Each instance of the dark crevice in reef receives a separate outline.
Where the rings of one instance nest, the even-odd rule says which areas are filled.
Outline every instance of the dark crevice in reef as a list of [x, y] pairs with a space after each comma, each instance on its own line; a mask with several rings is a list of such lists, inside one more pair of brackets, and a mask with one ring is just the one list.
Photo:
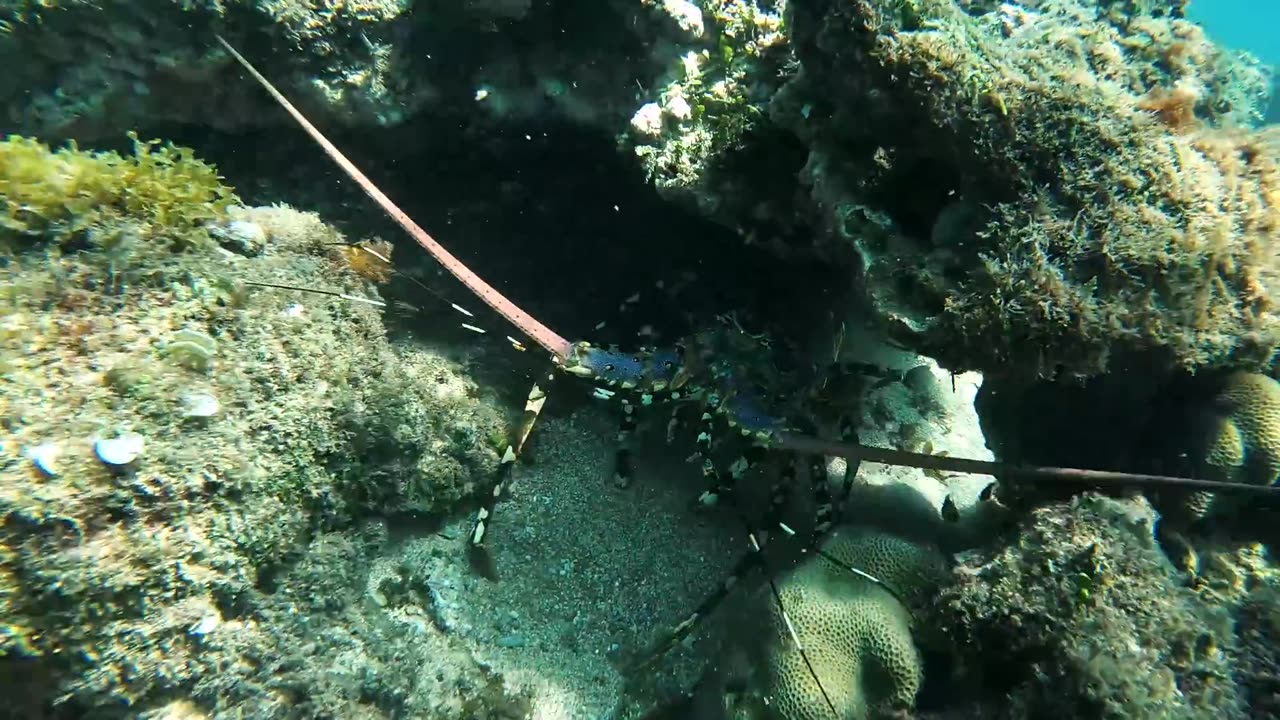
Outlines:
[[[637, 330], [648, 324], [660, 333], [660, 341], [671, 342], [691, 331], [690, 316], [701, 326], [712, 324], [717, 314], [733, 311], [778, 330], [830, 303], [824, 295], [841, 287], [842, 270], [812, 261], [782, 262], [767, 249], [745, 246], [735, 232], [661, 199], [611, 137], [582, 126], [558, 122], [522, 120], [503, 125], [470, 126], [422, 115], [397, 128], [351, 130], [321, 126], [341, 149], [431, 234], [493, 285], [566, 337], [631, 346], [638, 344]], [[215, 164], [248, 205], [286, 202], [300, 209], [317, 211], [354, 240], [378, 235], [395, 243], [395, 265], [481, 317], [477, 322], [499, 340], [511, 330], [447, 275], [332, 164], [301, 130], [289, 126], [232, 135], [191, 127], [158, 128], [143, 132], [193, 147], [199, 156]], [[395, 281], [386, 294], [408, 300], [424, 310], [415, 331], [437, 339], [476, 342], [475, 337], [455, 329], [459, 318], [445, 303], [405, 281]], [[675, 298], [653, 290], [658, 281], [669, 286], [691, 272], [698, 278]], [[624, 314], [617, 308], [638, 291], [642, 299]]]
[[[1117, 359], [1110, 374], [1073, 384], [1043, 380], [1027, 383], [987, 376], [975, 402], [986, 443], [1000, 459], [1018, 463], [1188, 477], [1205, 477], [1205, 470], [1193, 458], [1203, 452], [1202, 439], [1222, 408], [1217, 398], [1227, 373], [1154, 372], [1150, 364], [1130, 359]], [[1067, 498], [1080, 490], [1079, 486], [1009, 483], [1003, 499], [1024, 504]], [[1245, 528], [1252, 519], [1238, 518], [1232, 530], [1266, 537], [1273, 528]], [[1280, 509], [1280, 502], [1263, 496], [1248, 500], [1255, 509]], [[1177, 490], [1150, 493], [1160, 507], [1181, 497]], [[1119, 486], [1100, 490], [1124, 494], [1132, 489]]]
[[[427, 50], [405, 59], [416, 76], [428, 79], [438, 90], [442, 112], [453, 110], [458, 118], [474, 117], [475, 72], [517, 58], [522, 80], [534, 88], [548, 77], [548, 65], [562, 58], [578, 59], [582, 62], [605, 65], [622, 61], [627, 68], [643, 68], [653, 51], [650, 40], [633, 25], [631, 14], [618, 11], [619, 6], [604, 2], [585, 4], [559, 2], [555, 0], [532, 0], [527, 11], [512, 19], [486, 13], [459, 12], [457, 0], [420, 0], [415, 3], [408, 21], [402, 28], [406, 36], [396, 43], [404, 47]], [[550, 116], [557, 112], [548, 98], [544, 111]], [[548, 56], [548, 39], [553, 39], [555, 58]], [[620, 81], [630, 87], [632, 75]], [[448, 68], [442, 68], [442, 58], [448, 58]]]
[[59, 681], [58, 674], [66, 670], [47, 662], [38, 662], [28, 658], [10, 656], [0, 658], [0, 691], [7, 700], [0, 708], [0, 720], [69, 720], [92, 717], [88, 709], [71, 702], [60, 704], [55, 708], [50, 701], [43, 700], [52, 696]]

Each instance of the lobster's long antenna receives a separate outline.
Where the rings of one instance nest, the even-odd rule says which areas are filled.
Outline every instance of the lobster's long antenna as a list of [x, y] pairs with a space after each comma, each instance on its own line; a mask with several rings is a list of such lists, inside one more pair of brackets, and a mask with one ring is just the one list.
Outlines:
[[[810, 436], [785, 432], [772, 439], [774, 446], [797, 451], [842, 456], [893, 465], [1000, 476], [1018, 476], [1032, 480], [1100, 485], [1177, 486], [1228, 493], [1261, 494], [1280, 494], [1280, 486], [1261, 486], [1186, 478], [1064, 468], [1019, 466], [1004, 463], [927, 455], [823, 440]], [[552, 354], [557, 363], [562, 363], [572, 353], [573, 345], [516, 305], [477, 275], [436, 241], [382, 192], [311, 123], [243, 56], [220, 35], [215, 34], [216, 39], [239, 64], [268, 92], [348, 175], [373, 200], [420, 245], [477, 296], [526, 335]]]
[[1137, 486], [1170, 487], [1228, 493], [1274, 495], [1280, 492], [1280, 486], [1265, 486], [1234, 482], [1221, 482], [1206, 479], [1069, 468], [1022, 465], [974, 459], [923, 454], [893, 449], [877, 448], [859, 444], [825, 440], [813, 436], [784, 432], [772, 439], [776, 447], [804, 453], [840, 456], [875, 463], [998, 477], [1018, 477], [1029, 480], [1100, 486]]
[[526, 335], [548, 351], [559, 361], [568, 356], [572, 348], [569, 342], [520, 308], [477, 275], [435, 240], [381, 191], [298, 110], [243, 56], [220, 35], [215, 34], [216, 39], [231, 55], [322, 148], [325, 152], [393, 220], [446, 269], [482, 300]]

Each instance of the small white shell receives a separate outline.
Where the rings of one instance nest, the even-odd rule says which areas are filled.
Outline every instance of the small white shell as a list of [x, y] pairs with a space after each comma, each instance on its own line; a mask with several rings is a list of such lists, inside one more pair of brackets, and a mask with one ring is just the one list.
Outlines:
[[115, 438], [95, 440], [94, 451], [100, 461], [113, 468], [123, 468], [133, 463], [141, 455], [144, 445], [144, 437], [135, 433], [125, 433]]
[[200, 620], [189, 628], [188, 632], [193, 635], [198, 636], [203, 636], [212, 633], [221, 623], [221, 616], [212, 613], [202, 617]]
[[211, 233], [221, 244], [227, 250], [246, 256], [255, 256], [261, 253], [267, 241], [266, 231], [258, 224], [249, 220], [238, 219], [220, 226], [214, 226], [210, 228]]
[[58, 476], [57, 460], [62, 451], [61, 445], [50, 442], [40, 444], [25, 450], [25, 455], [41, 473], [47, 477], [52, 478]]
[[220, 412], [220, 404], [217, 398], [210, 393], [197, 391], [185, 393], [179, 398], [182, 405], [181, 413], [185, 418], [202, 419], [211, 418]]

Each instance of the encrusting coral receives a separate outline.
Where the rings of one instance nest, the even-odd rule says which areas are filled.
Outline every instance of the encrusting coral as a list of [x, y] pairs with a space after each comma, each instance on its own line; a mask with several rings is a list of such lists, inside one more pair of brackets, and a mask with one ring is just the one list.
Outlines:
[[[371, 284], [346, 264], [339, 235], [313, 215], [282, 207], [238, 208], [214, 171], [185, 150], [141, 144], [135, 159], [65, 150], [53, 153], [31, 141], [10, 138], [0, 170], [0, 252], [0, 419], [4, 426], [0, 492], [0, 686], [27, 699], [23, 716], [44, 715], [53, 701], [77, 713], [141, 713], [185, 692], [215, 713], [253, 707], [252, 717], [288, 717], [293, 703], [267, 699], [272, 664], [251, 659], [291, 655], [273, 650], [272, 633], [296, 635], [279, 580], [315, 535], [348, 526], [364, 511], [441, 513], [486, 490], [495, 475], [503, 415], [440, 351], [388, 343]], [[472, 718], [444, 692], [416, 697], [388, 687], [374, 702], [387, 715]], [[263, 242], [250, 257], [217, 245], [233, 222]], [[138, 438], [133, 453], [107, 465], [94, 443], [118, 437]], [[244, 281], [267, 281], [334, 291], [369, 302], [244, 286]], [[357, 684], [324, 690], [335, 704], [367, 702]], [[214, 689], [229, 667], [240, 667], [238, 687]], [[107, 247], [93, 239], [125, 235], [130, 239]], [[453, 666], [489, 685], [478, 667]], [[192, 413], [196, 393], [205, 409]]]

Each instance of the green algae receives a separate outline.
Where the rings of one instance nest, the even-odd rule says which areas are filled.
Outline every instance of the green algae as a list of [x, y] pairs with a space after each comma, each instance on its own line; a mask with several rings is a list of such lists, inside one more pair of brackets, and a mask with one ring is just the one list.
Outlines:
[[223, 184], [215, 168], [194, 156], [193, 150], [157, 140], [142, 141], [132, 132], [133, 154], [127, 157], [111, 151], [93, 152], [80, 150], [74, 142], [56, 150], [34, 139], [13, 135], [0, 142], [0, 243], [19, 243], [23, 240], [50, 240], [62, 246], [73, 246], [92, 232], [107, 238], [118, 236], [120, 228], [141, 225], [147, 234], [167, 241], [171, 249], [182, 250], [209, 242], [206, 224], [224, 219], [228, 208], [239, 202], [232, 189]]

